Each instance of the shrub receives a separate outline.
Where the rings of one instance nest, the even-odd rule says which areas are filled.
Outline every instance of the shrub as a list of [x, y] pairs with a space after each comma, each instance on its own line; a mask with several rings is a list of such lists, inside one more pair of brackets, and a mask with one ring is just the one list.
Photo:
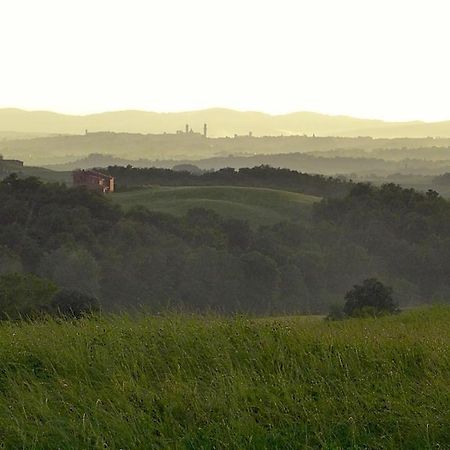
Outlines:
[[326, 318], [326, 320], [330, 320], [333, 321], [337, 320], [341, 320], [345, 318], [345, 314], [343, 310], [342, 305], [337, 303], [332, 303], [329, 307], [329, 313]]
[[63, 289], [55, 294], [52, 300], [50, 313], [55, 315], [70, 316], [79, 318], [88, 313], [99, 312], [99, 303], [97, 298], [81, 292], [74, 290]]
[[57, 286], [50, 281], [31, 274], [10, 273], [5, 275], [0, 276], [0, 319], [17, 319], [21, 317], [30, 317], [38, 315], [47, 310], [54, 296], [58, 289]]
[[378, 280], [374, 278], [364, 280], [362, 285], [355, 285], [345, 296], [344, 313], [351, 317], [378, 316], [398, 312], [398, 308], [392, 297], [392, 288], [386, 286]]

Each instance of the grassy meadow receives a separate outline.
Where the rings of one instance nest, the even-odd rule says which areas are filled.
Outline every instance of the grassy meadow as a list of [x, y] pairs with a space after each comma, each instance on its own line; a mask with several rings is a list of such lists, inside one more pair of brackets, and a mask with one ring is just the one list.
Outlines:
[[262, 449], [450, 449], [450, 307], [408, 310], [399, 315], [377, 319], [354, 319], [338, 322], [328, 322], [316, 317], [299, 317], [267, 319], [205, 317], [171, 314], [164, 316], [102, 316], [73, 321], [52, 320], [36, 322], [4, 323], [0, 324], [0, 449], [147, 449], [151, 448], [198, 449]]
[[125, 208], [129, 208], [138, 205], [143, 205], [150, 210], [170, 213], [179, 216], [186, 214], [189, 209], [200, 207], [210, 209], [225, 217], [246, 220], [253, 225], [269, 225], [285, 220], [302, 220], [308, 213], [311, 205], [321, 198], [304, 194], [272, 189], [229, 186], [202, 186], [200, 187], [157, 187], [116, 193], [110, 198]]
[[19, 176], [24, 177], [36, 177], [46, 182], [57, 183], [64, 183], [71, 187], [72, 183], [72, 171], [55, 171], [40, 167], [28, 166], [23, 166], [19, 172]]

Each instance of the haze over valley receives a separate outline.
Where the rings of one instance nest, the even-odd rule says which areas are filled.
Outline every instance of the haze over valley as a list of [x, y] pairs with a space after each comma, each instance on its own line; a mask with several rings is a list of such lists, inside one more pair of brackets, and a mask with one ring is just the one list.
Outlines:
[[448, 56], [450, 4], [447, 0], [151, 0], [1, 0], [0, 5], [0, 377], [0, 449], [68, 450], [141, 449], [426, 450], [450, 448], [450, 60]]
[[171, 133], [181, 130], [188, 124], [195, 132], [202, 132], [204, 123], [209, 123], [208, 136], [213, 137], [221, 137], [239, 135], [248, 135], [249, 131], [255, 136], [302, 135], [355, 137], [362, 136], [370, 136], [376, 138], [390, 138], [407, 137], [411, 138], [440, 137], [450, 138], [450, 121], [434, 122], [413, 121], [407, 122], [393, 122], [358, 118], [347, 116], [329, 115], [312, 112], [297, 112], [281, 115], [273, 115], [252, 111], [242, 111], [220, 108], [181, 112], [120, 111], [108, 112], [86, 115], [69, 115], [46, 111], [30, 111], [0, 108], [0, 137], [11, 137], [14, 133], [37, 134], [81, 134], [88, 130], [92, 132], [104, 132], [156, 134]]
[[[85, 116], [70, 116], [44, 112], [28, 112], [17, 110], [1, 110], [2, 126], [14, 130], [1, 133], [0, 152], [5, 159], [18, 159], [25, 162], [23, 173], [39, 174], [50, 180], [62, 180], [71, 183], [70, 170], [131, 164], [136, 167], [153, 167], [169, 168], [186, 165], [192, 165], [202, 170], [216, 170], [226, 166], [236, 168], [263, 165], [287, 168], [310, 173], [338, 176], [380, 184], [384, 182], [395, 182], [422, 190], [434, 189], [446, 196], [450, 195], [450, 187], [444, 182], [435, 182], [435, 178], [450, 172], [450, 137], [444, 137], [447, 121], [439, 124], [412, 123], [408, 125], [305, 113], [299, 113], [286, 116], [271, 116], [260, 113], [240, 112], [222, 109], [181, 113], [116, 112]], [[363, 135], [361, 126], [368, 126], [369, 121], [372, 130], [377, 129], [375, 135]], [[406, 130], [397, 137], [380, 137], [395, 130]], [[431, 135], [416, 137], [424, 127]], [[441, 137], [432, 135], [433, 128], [442, 131]]]

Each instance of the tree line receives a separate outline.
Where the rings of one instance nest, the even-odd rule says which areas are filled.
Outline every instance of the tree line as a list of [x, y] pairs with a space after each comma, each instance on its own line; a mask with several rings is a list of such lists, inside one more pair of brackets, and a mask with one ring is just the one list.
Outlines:
[[249, 168], [242, 168], [237, 170], [233, 168], [225, 168], [214, 171], [209, 171], [198, 174], [187, 171], [179, 171], [154, 167], [146, 168], [138, 168], [129, 166], [109, 166], [106, 170], [109, 174], [115, 177], [118, 188], [123, 189], [152, 185], [187, 186], [215, 186], [219, 185], [253, 187], [260, 187], [291, 190], [297, 192], [313, 195], [331, 197], [338, 197], [347, 194], [352, 186], [351, 182], [338, 178], [308, 174], [284, 168], [275, 168], [265, 165]]
[[[155, 212], [140, 207], [125, 212], [103, 195], [80, 188], [69, 188], [64, 185], [43, 183], [35, 178], [20, 179], [11, 175], [0, 183], [0, 274], [9, 278], [12, 274], [32, 274], [66, 292], [66, 296], [55, 303], [53, 296], [48, 299], [54, 309], [62, 305], [73, 308], [78, 294], [97, 299], [102, 309], [113, 311], [143, 307], [152, 312], [173, 308], [195, 311], [213, 310], [224, 313], [325, 313], [331, 303], [342, 301], [346, 292], [363, 279], [378, 278], [394, 288], [395, 300], [401, 305], [450, 299], [450, 204], [433, 191], [424, 194], [394, 185], [386, 185], [378, 188], [365, 184], [350, 185], [348, 193], [340, 198], [325, 198], [315, 206], [309, 222], [283, 222], [253, 230], [247, 222], [222, 217], [212, 211], [200, 208], [190, 210], [183, 218]], [[5, 281], [0, 279], [0, 292], [5, 292]]]

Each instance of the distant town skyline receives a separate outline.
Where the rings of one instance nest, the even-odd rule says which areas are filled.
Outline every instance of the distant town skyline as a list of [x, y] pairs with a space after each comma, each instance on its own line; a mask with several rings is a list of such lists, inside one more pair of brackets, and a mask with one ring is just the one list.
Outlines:
[[176, 112], [220, 107], [244, 111], [259, 111], [275, 115], [301, 111], [392, 121], [435, 121], [450, 120], [450, 61], [447, 57], [450, 29], [447, 25], [450, 6], [445, 0], [341, 0], [279, 0], [275, 1], [163, 0], [40, 0], [3, 0], [0, 5], [0, 15], [3, 19], [0, 29], [1, 70], [0, 75], [0, 108], [12, 107], [30, 110], [45, 110], [68, 114], [87, 114], [130, 109], [160, 112]]

